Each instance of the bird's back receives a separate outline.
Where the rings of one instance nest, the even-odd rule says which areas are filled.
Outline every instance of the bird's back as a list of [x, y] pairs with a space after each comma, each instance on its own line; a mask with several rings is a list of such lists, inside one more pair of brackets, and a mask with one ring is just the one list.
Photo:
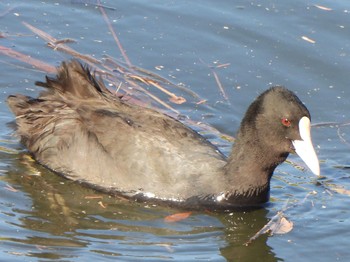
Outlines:
[[102, 83], [77, 61], [72, 61], [68, 63], [63, 63], [58, 72], [57, 78], [47, 78], [46, 82], [37, 84], [48, 88], [37, 99], [21, 95], [9, 96], [8, 104], [17, 117], [18, 134], [28, 149], [40, 163], [70, 179], [84, 182], [102, 190], [119, 192], [127, 194], [142, 193], [160, 198], [169, 199], [173, 198], [182, 199], [196, 195], [211, 193], [224, 186], [215, 184], [223, 180], [215, 179], [215, 175], [220, 175], [222, 166], [226, 163], [224, 156], [201, 136], [175, 119], [150, 109], [128, 104], [110, 93]]

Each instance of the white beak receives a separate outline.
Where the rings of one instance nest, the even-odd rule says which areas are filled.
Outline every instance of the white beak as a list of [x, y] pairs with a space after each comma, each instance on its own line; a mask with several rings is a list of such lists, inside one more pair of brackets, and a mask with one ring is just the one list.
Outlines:
[[299, 128], [300, 136], [303, 140], [296, 140], [292, 141], [293, 144], [296, 152], [299, 156], [311, 170], [315, 175], [320, 175], [320, 169], [319, 162], [312, 143], [310, 131], [311, 127], [310, 123], [310, 119], [305, 116], [300, 119], [299, 124]]

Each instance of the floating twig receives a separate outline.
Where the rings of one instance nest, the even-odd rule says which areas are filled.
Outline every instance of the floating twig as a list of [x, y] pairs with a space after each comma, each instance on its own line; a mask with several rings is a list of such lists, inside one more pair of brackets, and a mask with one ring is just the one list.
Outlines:
[[101, 201], [99, 201], [98, 204], [99, 205], [103, 208], [105, 209], [107, 206]]
[[341, 128], [339, 125], [337, 129], [337, 134], [340, 140], [345, 144], [350, 146], [350, 144], [344, 137], [342, 133], [341, 135]]
[[56, 68], [37, 59], [30, 57], [29, 55], [25, 55], [10, 48], [2, 46], [0, 46], [0, 53], [16, 59], [23, 62], [30, 64], [38, 69], [48, 73], [54, 73], [56, 72]]
[[310, 191], [312, 192], [308, 192], [304, 199], [298, 202], [291, 205], [288, 205], [289, 201], [288, 199], [287, 201], [283, 208], [274, 215], [267, 224], [266, 224], [252, 237], [247, 241], [247, 242], [243, 244], [247, 246], [249, 245], [260, 236], [267, 233], [274, 234], [284, 234], [290, 232], [293, 228], [293, 222], [285, 218], [284, 213], [287, 210], [300, 205], [304, 204], [310, 195], [314, 195], [317, 193], [314, 191]]
[[69, 54], [73, 56], [82, 60], [91, 65], [91, 63], [95, 64], [99, 64], [102, 63], [98, 60], [89, 55], [84, 55], [78, 52], [62, 43], [56, 44], [56, 43], [61, 41], [53, 37], [47, 33], [25, 22], [22, 22], [26, 27], [43, 39], [48, 42], [48, 46], [54, 49], [54, 50], [58, 50]]
[[125, 60], [125, 61], [130, 68], [132, 67], [132, 65], [123, 47], [122, 47], [121, 43], [114, 30], [104, 9], [99, 0], [98, 1], [99, 9], [102, 14], [105, 21], [106, 22], [109, 29], [120, 51], [122, 55]]
[[229, 102], [228, 96], [227, 96], [225, 91], [218, 76], [216, 72], [213, 69], [211, 70], [214, 76], [216, 82], [218, 86], [221, 93], [225, 100]]
[[9, 191], [14, 192], [18, 192], [18, 190], [11, 186], [12, 185], [6, 184], [6, 186], [4, 188]]
[[306, 36], [302, 36], [301, 38], [305, 41], [309, 42], [310, 43], [315, 44], [316, 42], [316, 41]]
[[165, 88], [156, 82], [150, 79], [147, 79], [137, 75], [127, 75], [131, 78], [136, 79], [148, 85], [151, 85], [155, 87], [161, 91], [169, 96], [171, 101], [177, 104], [181, 104], [187, 101], [186, 100], [186, 99], [182, 97], [176, 96], [174, 93], [170, 92]]
[[103, 199], [103, 196], [99, 195], [87, 195], [89, 196], [85, 196], [84, 199]]
[[172, 111], [178, 115], [181, 113], [177, 110], [171, 107], [171, 106], [164, 102], [155, 95], [151, 93], [145, 89], [138, 85], [134, 82], [132, 81], [128, 81], [129, 84], [133, 85], [133, 86], [138, 88], [138, 90], [139, 90], [146, 94], [151, 98], [166, 108]]
[[3, 17], [9, 13], [15, 8], [11, 7], [7, 9], [0, 13], [0, 17]]
[[[213, 66], [211, 66], [207, 64], [201, 59], [199, 60], [210, 69], [213, 75], [218, 87], [220, 92], [224, 99], [228, 102], [230, 102], [223, 86], [221, 83], [221, 82], [216, 72], [214, 71]], [[216, 67], [218, 68], [222, 67], [220, 66], [220, 65]], [[225, 66], [229, 64], [224, 64]]]
[[332, 11], [333, 9], [328, 7], [315, 4], [314, 6], [319, 9], [326, 11]]

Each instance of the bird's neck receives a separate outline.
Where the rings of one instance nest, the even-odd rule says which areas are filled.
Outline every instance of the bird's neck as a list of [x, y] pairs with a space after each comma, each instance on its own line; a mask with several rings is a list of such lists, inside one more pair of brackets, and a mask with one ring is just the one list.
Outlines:
[[228, 190], [232, 194], [232, 198], [240, 198], [242, 202], [245, 199], [250, 202], [266, 202], [269, 198], [270, 180], [276, 167], [286, 159], [289, 153], [282, 153], [274, 152], [272, 148], [266, 148], [266, 145], [262, 145], [256, 137], [252, 140], [246, 140], [239, 136], [238, 136], [231, 153], [228, 159], [227, 163], [224, 167]]

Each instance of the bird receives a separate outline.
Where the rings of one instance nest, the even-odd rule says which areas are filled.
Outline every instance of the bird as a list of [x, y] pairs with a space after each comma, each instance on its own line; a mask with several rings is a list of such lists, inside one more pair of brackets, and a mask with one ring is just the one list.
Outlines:
[[299, 155], [314, 174], [320, 175], [319, 161], [313, 146], [311, 136], [311, 117], [307, 108], [293, 92], [282, 86], [273, 86], [263, 92], [250, 104], [237, 131], [231, 152], [227, 157], [219, 149], [198, 133], [175, 118], [153, 109], [133, 104], [112, 93], [94, 71], [76, 59], [61, 62], [54, 77], [47, 76], [44, 82], [35, 82], [35, 85], [46, 88], [35, 98], [20, 94], [10, 95], [7, 99], [8, 106], [16, 117], [16, 130], [21, 142], [38, 163], [66, 178], [99, 191], [132, 200], [158, 203], [190, 209], [225, 210], [260, 207], [269, 202], [271, 178], [276, 167], [287, 159], [290, 153]]

